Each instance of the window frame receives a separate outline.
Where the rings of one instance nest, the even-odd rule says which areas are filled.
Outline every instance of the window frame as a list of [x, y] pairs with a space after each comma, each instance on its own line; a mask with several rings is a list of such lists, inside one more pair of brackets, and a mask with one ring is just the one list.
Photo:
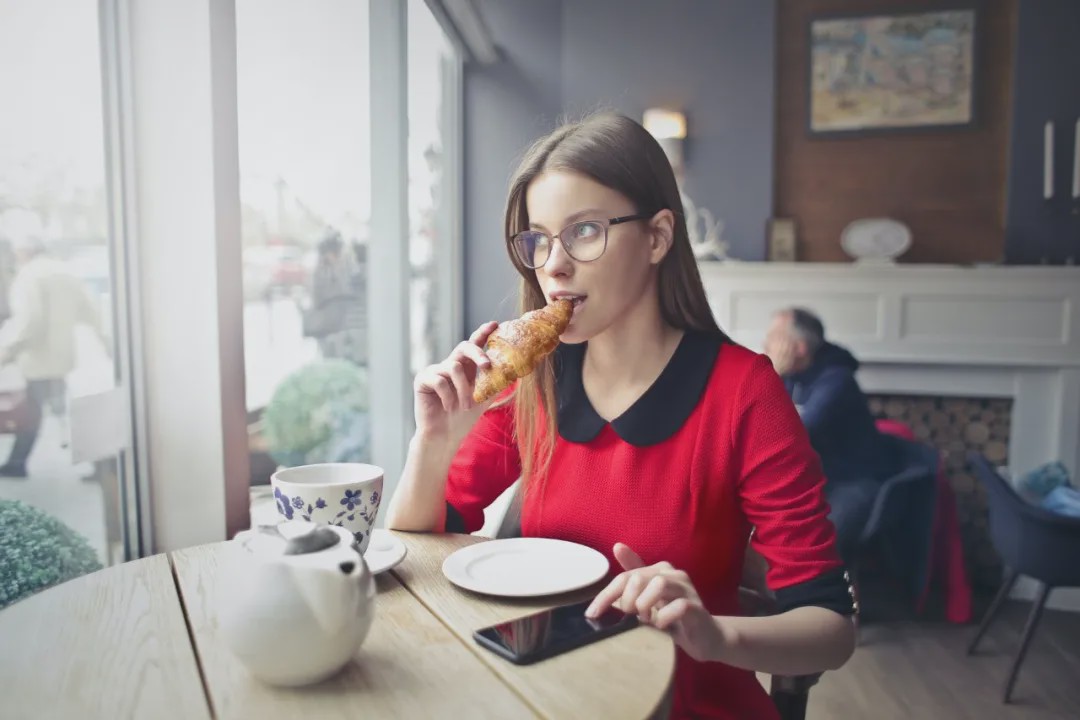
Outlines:
[[[120, 354], [120, 381], [132, 393], [132, 451], [125, 454], [124, 502], [128, 524], [127, 552], [131, 558], [201, 542], [226, 539], [251, 522], [243, 346], [236, 76], [236, 21], [234, 0], [203, 0], [181, 7], [135, 0], [99, 0], [105, 76], [105, 125], [114, 267], [126, 283], [118, 294], [118, 328], [129, 348]], [[370, 63], [371, 121], [372, 206], [368, 288], [370, 365], [373, 462], [385, 469], [384, 497], [392, 494], [402, 470], [413, 429], [409, 291], [407, 7], [403, 1], [369, 0]], [[168, 109], [143, 89], [174, 81], [177, 65], [192, 70], [181, 77], [183, 91], [198, 104], [177, 142], [213, 176], [174, 178], [170, 182], [200, 183], [194, 220], [213, 235], [183, 250], [204, 260], [190, 284], [213, 297], [213, 302], [185, 304], [175, 297], [175, 280], [168, 277], [168, 259], [182, 251], [155, 236], [176, 212], [167, 188], [146, 186], [162, 176], [168, 156], [152, 145], [161, 134], [154, 125]], [[454, 60], [443, 88], [446, 202], [440, 222], [451, 231], [437, 246], [437, 353], [449, 352], [463, 330], [463, 58], [453, 41]], [[188, 350], [214, 355], [184, 366], [184, 382], [173, 389], [154, 386], [177, 367], [179, 338], [203, 338]], [[171, 25], [168, 54], [140, 53], [162, 32], [161, 22]], [[202, 387], [212, 398], [190, 403], [190, 387]], [[197, 460], [191, 467], [175, 461], [184, 456]]]

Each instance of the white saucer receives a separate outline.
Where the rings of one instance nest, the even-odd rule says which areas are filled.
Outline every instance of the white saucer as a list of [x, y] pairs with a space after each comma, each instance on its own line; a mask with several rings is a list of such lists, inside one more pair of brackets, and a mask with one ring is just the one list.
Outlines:
[[506, 597], [536, 597], [563, 593], [587, 587], [603, 578], [608, 573], [609, 563], [602, 554], [586, 546], [566, 541], [540, 538], [509, 538], [479, 543], [462, 548], [448, 556], [442, 566], [443, 573], [450, 582], [465, 589], [484, 594]]
[[374, 529], [369, 544], [364, 555], [364, 559], [370, 571], [376, 575], [396, 567], [406, 557], [407, 549], [403, 542], [388, 531], [383, 529]]

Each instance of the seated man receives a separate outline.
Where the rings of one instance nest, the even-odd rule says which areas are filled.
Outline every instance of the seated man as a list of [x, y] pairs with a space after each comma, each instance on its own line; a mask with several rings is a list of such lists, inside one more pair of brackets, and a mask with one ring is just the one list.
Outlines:
[[898, 471], [899, 460], [890, 444], [877, 430], [866, 400], [855, 378], [858, 361], [846, 350], [825, 340], [823, 325], [818, 317], [805, 309], [793, 308], [776, 313], [766, 337], [765, 350], [782, 378], [807, 429], [813, 446], [820, 456], [826, 480], [826, 495], [831, 508], [830, 518], [836, 527], [839, 551], [846, 563], [854, 561], [858, 542], [882, 482]]

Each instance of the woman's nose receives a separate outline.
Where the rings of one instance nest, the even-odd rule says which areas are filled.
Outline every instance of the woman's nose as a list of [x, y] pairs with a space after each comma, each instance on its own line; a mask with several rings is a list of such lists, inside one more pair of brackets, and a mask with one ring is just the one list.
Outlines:
[[552, 275], [563, 275], [567, 274], [572, 270], [573, 264], [573, 260], [566, 251], [561, 240], [553, 242], [547, 259], [542, 267], [547, 274]]

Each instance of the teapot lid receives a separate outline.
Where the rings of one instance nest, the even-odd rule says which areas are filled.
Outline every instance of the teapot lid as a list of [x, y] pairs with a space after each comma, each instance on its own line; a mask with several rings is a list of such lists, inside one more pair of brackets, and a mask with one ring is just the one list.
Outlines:
[[332, 558], [352, 557], [360, 553], [353, 534], [341, 527], [321, 525], [307, 521], [293, 520], [274, 525], [263, 525], [237, 534], [235, 538], [248, 552], [266, 559], [272, 559], [306, 565], [322, 564], [327, 561], [337, 563]]

